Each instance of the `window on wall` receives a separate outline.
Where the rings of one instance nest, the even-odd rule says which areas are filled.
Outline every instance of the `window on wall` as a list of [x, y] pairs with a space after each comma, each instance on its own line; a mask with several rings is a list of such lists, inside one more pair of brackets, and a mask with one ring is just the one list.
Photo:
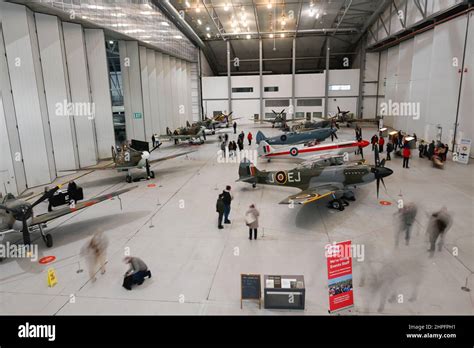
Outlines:
[[232, 93], [252, 93], [253, 91], [253, 87], [235, 87], [237, 88], [232, 88]]
[[274, 99], [276, 100], [265, 100], [265, 106], [268, 107], [288, 107], [290, 104], [290, 100], [288, 99], [280, 100]]
[[296, 112], [295, 117], [297, 119], [303, 119], [305, 116], [304, 112]]
[[313, 118], [322, 118], [322, 112], [313, 112]]
[[330, 85], [329, 88], [330, 91], [350, 91], [351, 89], [351, 85]]
[[312, 99], [298, 99], [297, 102], [297, 106], [322, 106], [322, 98], [316, 98]]
[[279, 87], [278, 86], [275, 86], [271, 87], [264, 87], [264, 91], [267, 92], [277, 92], [279, 91]]

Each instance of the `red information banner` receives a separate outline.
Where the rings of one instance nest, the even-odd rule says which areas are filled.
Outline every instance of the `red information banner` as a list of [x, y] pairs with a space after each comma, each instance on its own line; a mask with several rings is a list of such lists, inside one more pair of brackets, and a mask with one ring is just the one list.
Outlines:
[[330, 244], [326, 246], [326, 252], [328, 276], [329, 304], [329, 309], [331, 312], [353, 306], [354, 302], [353, 296], [352, 273], [352, 262], [351, 241], [345, 241], [343, 242]]

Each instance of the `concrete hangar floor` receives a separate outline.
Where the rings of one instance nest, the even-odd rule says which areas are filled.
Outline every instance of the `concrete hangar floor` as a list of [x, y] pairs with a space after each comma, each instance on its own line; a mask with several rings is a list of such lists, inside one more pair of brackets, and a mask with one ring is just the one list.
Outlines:
[[[354, 260], [354, 314], [473, 314], [473, 292], [461, 291], [467, 277], [472, 287], [474, 266], [473, 211], [474, 184], [472, 164], [466, 166], [448, 161], [444, 170], [433, 169], [428, 160], [412, 157], [410, 169], [403, 169], [401, 158], [395, 158], [385, 166], [394, 169], [394, 174], [386, 178], [387, 194], [382, 187], [377, 201], [375, 182], [355, 190], [357, 200], [341, 212], [328, 209], [324, 201], [291, 208], [277, 203], [297, 190], [291, 189], [235, 183], [238, 177], [238, 164], [217, 163], [218, 142], [215, 136], [209, 136], [207, 142], [190, 155], [154, 165], [155, 179], [127, 185], [124, 173], [109, 171], [95, 171], [76, 180], [83, 187], [86, 198], [132, 185], [140, 187], [121, 196], [122, 211], [118, 198], [50, 222], [47, 229], [54, 236], [54, 246], [48, 250], [37, 233], [32, 236], [39, 247], [39, 257], [52, 255], [56, 257], [54, 264], [44, 265], [24, 259], [7, 259], [0, 263], [0, 314], [70, 315], [75, 314], [213, 314], [222, 315], [261, 314], [272, 315], [301, 314], [322, 315], [328, 313], [327, 274], [324, 246], [334, 241], [350, 240], [365, 247], [364, 261]], [[259, 309], [256, 303], [248, 301], [240, 308], [240, 273], [305, 275], [306, 309], [301, 311]], [[108, 238], [107, 272], [91, 282], [80, 250], [93, 233], [103, 228]], [[442, 251], [429, 258], [425, 233], [429, 214], [445, 205], [455, 219]], [[418, 205], [418, 213], [410, 245], [394, 248], [396, 202], [400, 196]], [[126, 266], [122, 261], [126, 247], [134, 255], [141, 257], [151, 269], [154, 277], [129, 292], [121, 286]], [[232, 224], [217, 230], [216, 197], [228, 183], [232, 186], [234, 197], [231, 214]], [[250, 203], [255, 203], [260, 212], [259, 240], [249, 241], [244, 215]], [[238, 131], [252, 131], [254, 138], [259, 127], [267, 135], [278, 134], [271, 126], [249, 124], [238, 127]], [[282, 161], [260, 161], [258, 167], [263, 169], [292, 168], [293, 164]], [[183, 150], [169, 143], [151, 155], [157, 157]], [[56, 286], [48, 288], [46, 271], [50, 267], [54, 267], [58, 281]], [[353, 129], [340, 128], [339, 139], [353, 139]], [[19, 234], [8, 234], [3, 242], [21, 242]], [[376, 129], [363, 129], [364, 139], [370, 139]], [[374, 160], [369, 147], [363, 151], [371, 164]], [[381, 206], [380, 200], [390, 201], [393, 205]], [[48, 205], [44, 203], [36, 207], [46, 211]], [[457, 256], [453, 255], [453, 247], [458, 247]], [[417, 297], [413, 298], [413, 290], [417, 288]], [[63, 177], [57, 182], [63, 182], [70, 177]]]

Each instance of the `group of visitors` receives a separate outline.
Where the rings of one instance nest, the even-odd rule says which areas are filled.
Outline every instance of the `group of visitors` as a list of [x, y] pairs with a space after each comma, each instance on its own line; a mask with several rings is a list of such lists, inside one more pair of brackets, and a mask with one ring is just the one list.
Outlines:
[[[222, 229], [224, 228], [223, 224], [231, 224], [229, 217], [231, 210], [231, 205], [234, 198], [233, 194], [231, 192], [231, 186], [228, 184], [223, 192], [219, 194], [216, 204], [216, 211], [218, 214], [218, 229]], [[257, 233], [259, 225], [259, 219], [260, 213], [256, 208], [255, 204], [251, 204], [245, 214], [245, 219], [246, 225], [249, 229], [249, 240], [257, 239]]]

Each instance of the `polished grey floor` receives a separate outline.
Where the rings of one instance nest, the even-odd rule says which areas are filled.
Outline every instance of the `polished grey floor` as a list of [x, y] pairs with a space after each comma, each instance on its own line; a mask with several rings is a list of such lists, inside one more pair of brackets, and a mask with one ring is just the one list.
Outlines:
[[[96, 171], [77, 180], [89, 197], [132, 185], [138, 185], [137, 189], [123, 195], [121, 201], [114, 199], [52, 222], [47, 226], [54, 238], [54, 246], [48, 250], [36, 234], [33, 238], [39, 243], [40, 256], [55, 255], [55, 263], [46, 266], [23, 259], [7, 259], [0, 263], [0, 314], [220, 314], [264, 314], [269, 315], [292, 314], [327, 314], [328, 305], [326, 260], [324, 254], [325, 245], [334, 241], [350, 240], [364, 248], [364, 261], [354, 260], [354, 286], [355, 306], [351, 314], [473, 314], [473, 293], [460, 290], [468, 278], [468, 287], [474, 288], [473, 199], [474, 195], [473, 166], [447, 162], [444, 170], [433, 169], [429, 161], [413, 157], [410, 169], [403, 169], [401, 159], [395, 158], [386, 165], [394, 170], [394, 174], [386, 179], [387, 193], [383, 189], [377, 201], [375, 183], [358, 188], [356, 192], [357, 200], [342, 212], [327, 209], [325, 201], [292, 208], [277, 203], [295, 190], [260, 186], [254, 189], [249, 185], [235, 182], [238, 178], [238, 163], [217, 163], [218, 142], [210, 136], [205, 145], [193, 147], [198, 151], [190, 155], [155, 165], [156, 179], [132, 184], [125, 183], [123, 174], [112, 171]], [[255, 302], [248, 301], [240, 308], [240, 273], [304, 275], [306, 283], [306, 311], [260, 310]], [[103, 228], [109, 240], [107, 272], [91, 283], [80, 250], [93, 233]], [[427, 249], [426, 231], [429, 214], [445, 205], [453, 216], [454, 224], [447, 234], [444, 249], [430, 258]], [[122, 261], [127, 250], [143, 259], [150, 267], [154, 278], [129, 292], [121, 287], [122, 276], [127, 267]], [[418, 213], [409, 247], [402, 243], [395, 249], [397, 201], [401, 198], [418, 205]], [[231, 214], [232, 224], [218, 231], [215, 204], [218, 193], [229, 183], [235, 195]], [[258, 241], [249, 241], [244, 219], [245, 212], [250, 203], [255, 203], [261, 214]], [[46, 272], [49, 267], [55, 268], [59, 283], [54, 288], [48, 288]], [[276, 161], [269, 163], [262, 161], [257, 166], [269, 169], [293, 167], [291, 163]], [[170, 145], [152, 155], [159, 156], [185, 149]], [[353, 138], [353, 130], [343, 128], [339, 133], [341, 139]], [[256, 134], [258, 125], [244, 125], [243, 130]], [[19, 241], [20, 235], [9, 235], [2, 241]], [[364, 129], [364, 138], [369, 140], [375, 129]], [[374, 162], [369, 148], [364, 151], [369, 162]], [[277, 134], [276, 130], [263, 126], [267, 134]], [[46, 204], [41, 204], [36, 212], [46, 211]], [[381, 200], [390, 201], [392, 205], [380, 205]]]

